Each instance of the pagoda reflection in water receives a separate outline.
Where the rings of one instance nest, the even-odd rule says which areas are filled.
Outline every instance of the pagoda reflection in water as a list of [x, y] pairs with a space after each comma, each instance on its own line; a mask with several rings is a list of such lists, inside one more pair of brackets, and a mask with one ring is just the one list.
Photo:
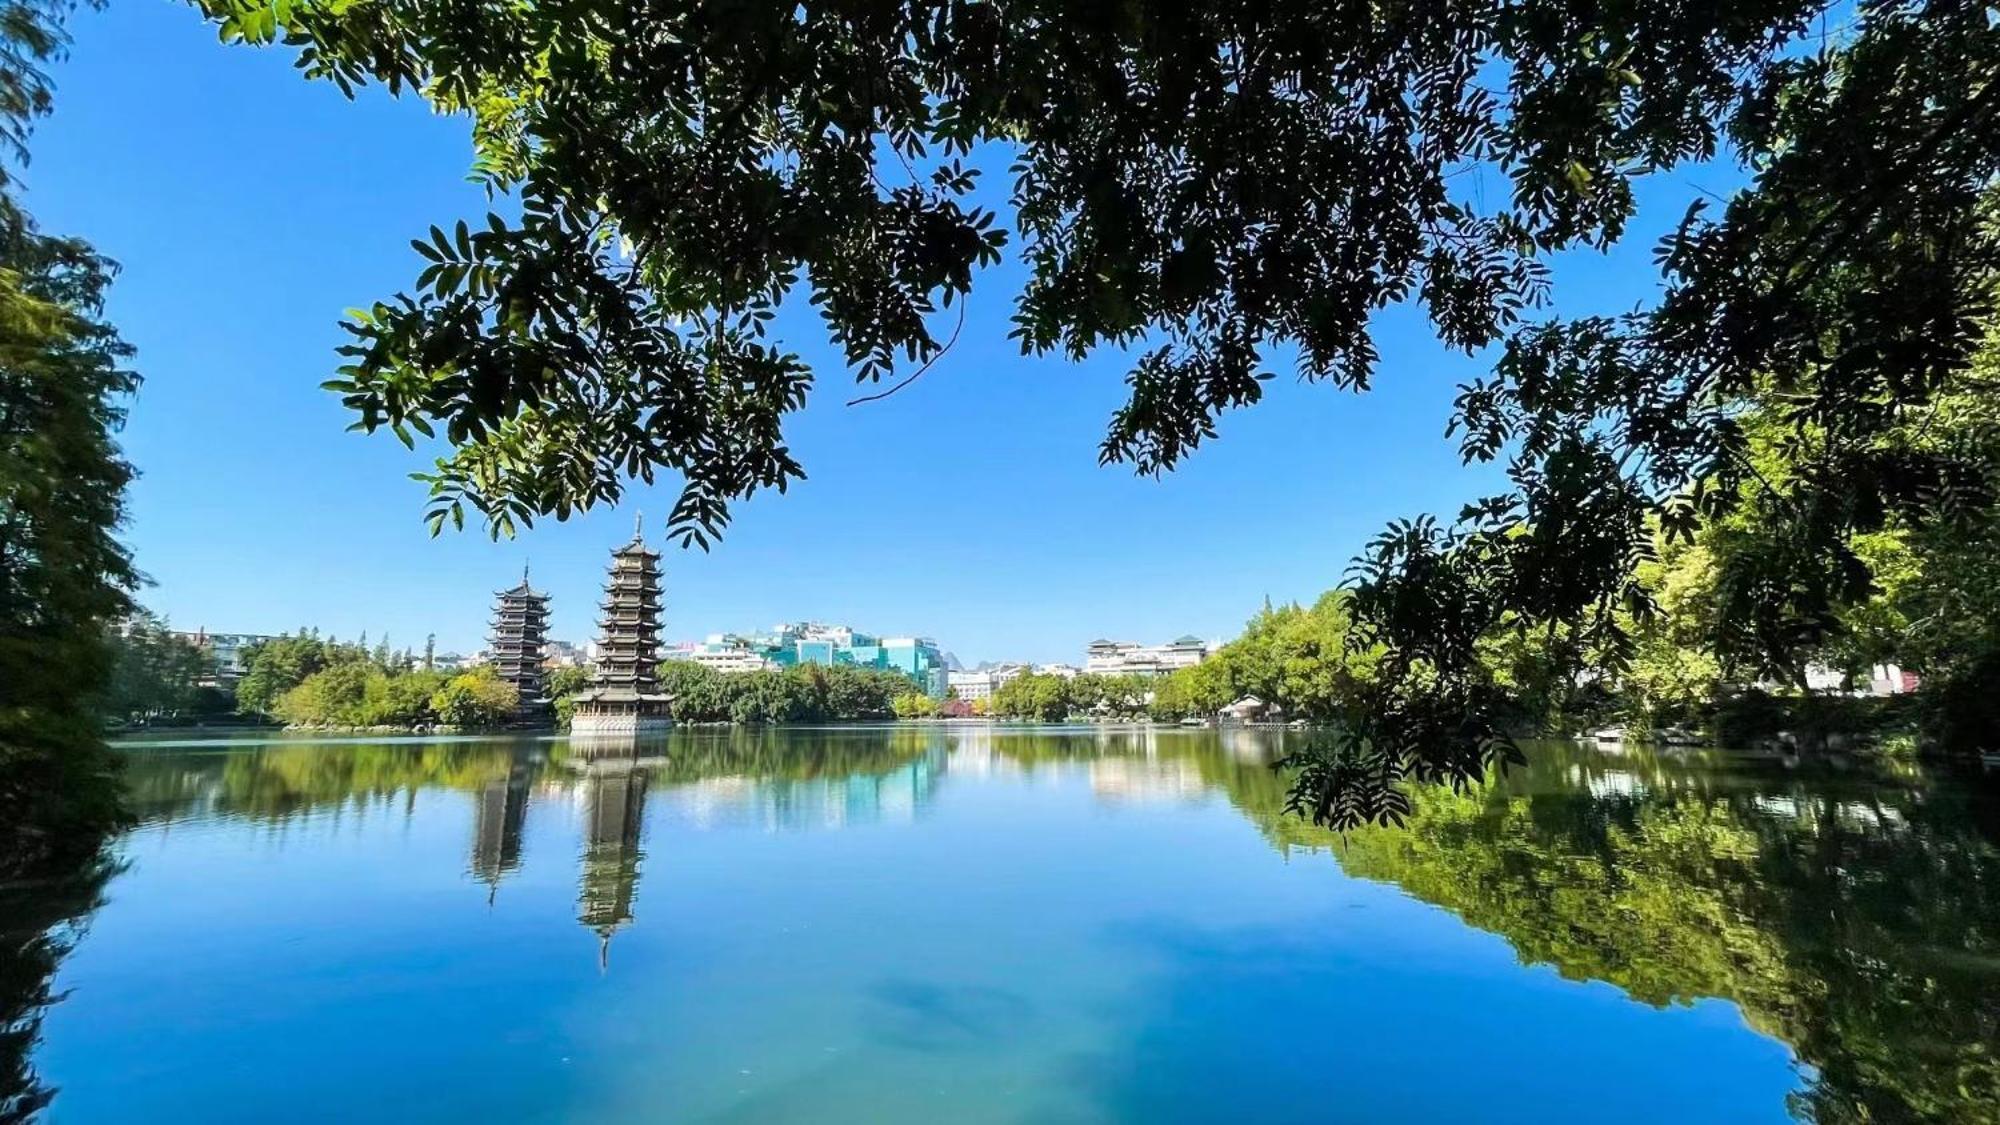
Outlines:
[[578, 921], [599, 934], [599, 969], [607, 968], [610, 937], [631, 920], [643, 853], [641, 845], [645, 799], [648, 780], [645, 760], [639, 758], [583, 755], [573, 763], [580, 770], [584, 817], [584, 836], [579, 887]]
[[473, 819], [467, 872], [486, 887], [489, 905], [497, 900], [499, 885], [522, 872], [529, 806], [536, 801], [567, 801], [577, 817], [576, 920], [598, 936], [600, 969], [607, 969], [610, 939], [634, 921], [636, 892], [645, 856], [643, 844], [647, 802], [667, 802], [669, 821], [703, 830], [817, 831], [880, 823], [906, 823], [921, 816], [950, 766], [944, 745], [927, 746], [890, 769], [835, 771], [835, 776], [782, 778], [696, 769], [693, 779], [662, 743], [653, 753], [641, 753], [631, 740], [573, 740], [552, 758], [539, 749], [518, 749], [502, 768], [498, 760], [471, 789]]
[[491, 779], [482, 786], [476, 798], [473, 847], [469, 866], [473, 877], [487, 884], [491, 903], [502, 880], [521, 866], [522, 842], [530, 791], [530, 772], [525, 761], [515, 757], [505, 775]]

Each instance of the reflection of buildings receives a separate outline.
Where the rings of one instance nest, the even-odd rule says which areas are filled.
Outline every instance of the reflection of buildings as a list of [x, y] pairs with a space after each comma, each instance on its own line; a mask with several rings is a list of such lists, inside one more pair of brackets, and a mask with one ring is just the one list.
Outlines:
[[609, 937], [632, 918], [632, 909], [643, 851], [640, 846], [647, 775], [634, 759], [622, 761], [600, 761], [588, 764], [580, 787], [584, 806], [585, 832], [579, 891], [579, 922], [597, 932], [600, 938], [600, 967], [608, 962]]
[[1089, 774], [1092, 791], [1102, 801], [1139, 803], [1200, 800], [1210, 789], [1196, 762], [1188, 758], [1172, 758], [1102, 757], [1089, 762]]
[[757, 826], [769, 831], [796, 831], [852, 827], [871, 824], [911, 822], [928, 805], [946, 770], [947, 754], [942, 748], [929, 751], [898, 768], [881, 774], [857, 773], [845, 776], [796, 780], [756, 780], [726, 777], [703, 780], [671, 790], [676, 800], [683, 801], [694, 822], [707, 826], [728, 823]]
[[476, 796], [474, 838], [470, 868], [473, 876], [488, 885], [490, 902], [502, 878], [517, 870], [521, 864], [522, 839], [529, 794], [528, 770], [518, 759], [511, 766], [506, 776], [488, 781]]

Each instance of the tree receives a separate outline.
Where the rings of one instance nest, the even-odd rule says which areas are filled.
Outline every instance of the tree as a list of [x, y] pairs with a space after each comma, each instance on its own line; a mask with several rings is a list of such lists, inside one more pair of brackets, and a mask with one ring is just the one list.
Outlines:
[[113, 654], [113, 670], [98, 710], [108, 719], [118, 721], [169, 714], [194, 709], [199, 695], [199, 682], [213, 673], [213, 660], [205, 649], [171, 631], [163, 620], [148, 611], [139, 610], [123, 623], [109, 629], [108, 638]]
[[[0, 160], [0, 874], [89, 855], [120, 816], [114, 759], [101, 741], [97, 711], [115, 666], [107, 629], [129, 611], [138, 576], [114, 533], [124, 514], [125, 487], [133, 474], [113, 439], [125, 416], [122, 402], [139, 384], [128, 365], [132, 352], [103, 318], [105, 294], [116, 268], [80, 240], [44, 236], [11, 197], [10, 161]], [[11, 6], [0, 24], [0, 141], [15, 164], [24, 159], [28, 128], [50, 105], [50, 91], [40, 67], [64, 53], [61, 20], [71, 6], [58, 0], [33, 0]]]
[[569, 665], [557, 669], [549, 676], [546, 689], [559, 724], [566, 728], [570, 723], [574, 708], [574, 696], [591, 685], [591, 669], [581, 665]]
[[369, 726], [366, 705], [371, 670], [363, 661], [345, 660], [330, 665], [313, 674], [280, 696], [272, 706], [271, 713], [288, 724], [300, 726]]
[[246, 673], [236, 686], [239, 709], [247, 714], [272, 714], [279, 698], [325, 667], [335, 647], [301, 631], [297, 635], [272, 639], [255, 645], [244, 654]]
[[939, 701], [926, 694], [915, 692], [908, 692], [897, 696], [892, 701], [892, 706], [895, 717], [901, 719], [929, 718], [938, 715], [940, 708]]
[[[1295, 355], [1301, 376], [1363, 390], [1376, 373], [1368, 318], [1384, 304], [1414, 300], [1454, 348], [1501, 347], [1492, 377], [1464, 387], [1451, 419], [1467, 460], [1506, 460], [1510, 487], [1448, 520], [1401, 520], [1366, 548], [1357, 570], [1356, 645], [1382, 658], [1350, 734], [1304, 757], [1300, 810], [1341, 826], [1397, 816], [1405, 781], [1463, 779], [1516, 759], [1480, 648], [1497, 631], [1569, 630], [1568, 654], [1592, 652], [1620, 671], [1651, 608], [1637, 574], [1659, 531], [1678, 541], [1729, 510], [1755, 475], [1737, 416], [1759, 394], [1801, 440], [1783, 447], [1802, 487], [1773, 504], [1795, 547], [1729, 593], [1733, 619], [1782, 667], [1870, 583], [1853, 541], [1892, 513], [1920, 525], [1988, 487], [1948, 451], [1885, 448], [1877, 438], [1904, 410], [1922, 409], [1963, 374], [2000, 254], [1984, 195], [2000, 168], [2000, 32], [1982, 6], [1945, 0], [1862, 0], [1836, 32], [1822, 4], [1794, 0], [1608, 6], [1584, 0], [1488, 0], [1452, 5], [999, 3], [655, 6], [315, 0], [200, 0], [227, 40], [290, 44], [307, 76], [414, 91], [473, 122], [477, 174], [494, 192], [519, 192], [521, 215], [431, 228], [414, 291], [358, 313], [335, 388], [364, 429], [442, 436], [453, 448], [429, 476], [431, 527], [483, 515], [495, 532], [617, 499], [627, 476], [682, 475], [674, 533], [703, 546], [723, 529], [733, 501], [801, 477], [781, 426], [803, 404], [812, 374], [768, 332], [774, 308], [802, 285], [859, 380], [913, 379], [949, 345], [943, 317], [1006, 243], [993, 215], [970, 201], [988, 145], [1008, 159], [1027, 275], [1014, 335], [1031, 353], [1136, 346], [1128, 402], [1113, 416], [1099, 459], [1162, 472], [1214, 435], [1222, 412], [1259, 401], [1273, 354]], [[1718, 212], [1699, 205], [1660, 247], [1663, 298], [1629, 316], [1545, 322], [1521, 316], [1547, 298], [1546, 256], [1622, 236], [1642, 176], [1727, 152], [1750, 179]]]
[[430, 708], [444, 724], [462, 728], [487, 727], [497, 725], [513, 714], [519, 707], [519, 695], [513, 686], [501, 680], [489, 665], [453, 677], [433, 694]]
[[1059, 722], [1073, 714], [1087, 711], [1089, 704], [1095, 704], [1096, 681], [1085, 682], [1080, 690], [1088, 703], [1078, 706], [1073, 680], [1053, 673], [1024, 672], [1000, 684], [990, 697], [990, 711], [996, 715], [1034, 719], [1046, 722]]

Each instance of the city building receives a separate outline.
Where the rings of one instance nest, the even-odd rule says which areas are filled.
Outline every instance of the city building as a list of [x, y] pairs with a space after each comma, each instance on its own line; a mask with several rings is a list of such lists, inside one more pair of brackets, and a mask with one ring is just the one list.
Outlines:
[[229, 689], [248, 672], [248, 651], [257, 645], [277, 638], [270, 635], [223, 633], [210, 633], [203, 629], [192, 632], [177, 631], [173, 635], [206, 652], [211, 663], [209, 672], [199, 680], [200, 686], [211, 686]]
[[585, 666], [589, 661], [586, 647], [568, 641], [550, 640], [546, 642], [544, 667], [551, 669]]
[[773, 661], [738, 638], [718, 634], [710, 637], [708, 641], [685, 654], [684, 659], [721, 673], [735, 673], [767, 670], [778, 666]]
[[1184, 636], [1163, 645], [1144, 645], [1136, 642], [1101, 640], [1093, 641], [1087, 646], [1085, 668], [1088, 673], [1106, 675], [1158, 675], [1200, 663], [1210, 652], [1210, 644], [1192, 636]]
[[660, 555], [646, 548], [641, 528], [636, 525], [633, 541], [615, 551], [608, 574], [597, 659], [590, 687], [574, 697], [571, 732], [577, 738], [605, 737], [624, 738], [661, 731], [670, 725], [670, 699], [660, 692], [657, 672], [661, 603]]
[[548, 706], [546, 686], [545, 651], [549, 596], [532, 589], [525, 567], [522, 580], [516, 587], [497, 593], [488, 651], [499, 678], [514, 687], [519, 697], [518, 714], [529, 714], [541, 711]]
[[685, 658], [728, 672], [812, 665], [848, 665], [900, 671], [919, 682], [930, 693], [941, 698], [949, 690], [947, 659], [934, 641], [919, 637], [880, 637], [845, 626], [808, 622], [778, 624], [768, 633], [752, 635], [713, 634], [686, 653]]
[[967, 671], [952, 671], [948, 673], [948, 686], [950, 694], [968, 703], [989, 699], [1005, 683], [1029, 671], [1026, 664], [1008, 663], [987, 666]]

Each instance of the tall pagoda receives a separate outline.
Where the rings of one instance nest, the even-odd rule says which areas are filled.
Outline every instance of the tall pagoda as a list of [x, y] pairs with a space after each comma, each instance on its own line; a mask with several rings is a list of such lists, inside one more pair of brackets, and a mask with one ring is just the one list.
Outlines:
[[497, 593], [490, 641], [491, 661], [500, 679], [513, 686], [519, 694], [519, 714], [530, 715], [545, 712], [549, 706], [546, 688], [545, 653], [548, 613], [548, 595], [532, 590], [525, 566], [522, 579], [517, 587]]
[[633, 541], [613, 552], [600, 623], [601, 637], [591, 687], [576, 696], [571, 729], [574, 736], [627, 736], [659, 732], [670, 724], [669, 697], [660, 692], [657, 671], [661, 606], [660, 555], [645, 546], [642, 527], [636, 525]]

